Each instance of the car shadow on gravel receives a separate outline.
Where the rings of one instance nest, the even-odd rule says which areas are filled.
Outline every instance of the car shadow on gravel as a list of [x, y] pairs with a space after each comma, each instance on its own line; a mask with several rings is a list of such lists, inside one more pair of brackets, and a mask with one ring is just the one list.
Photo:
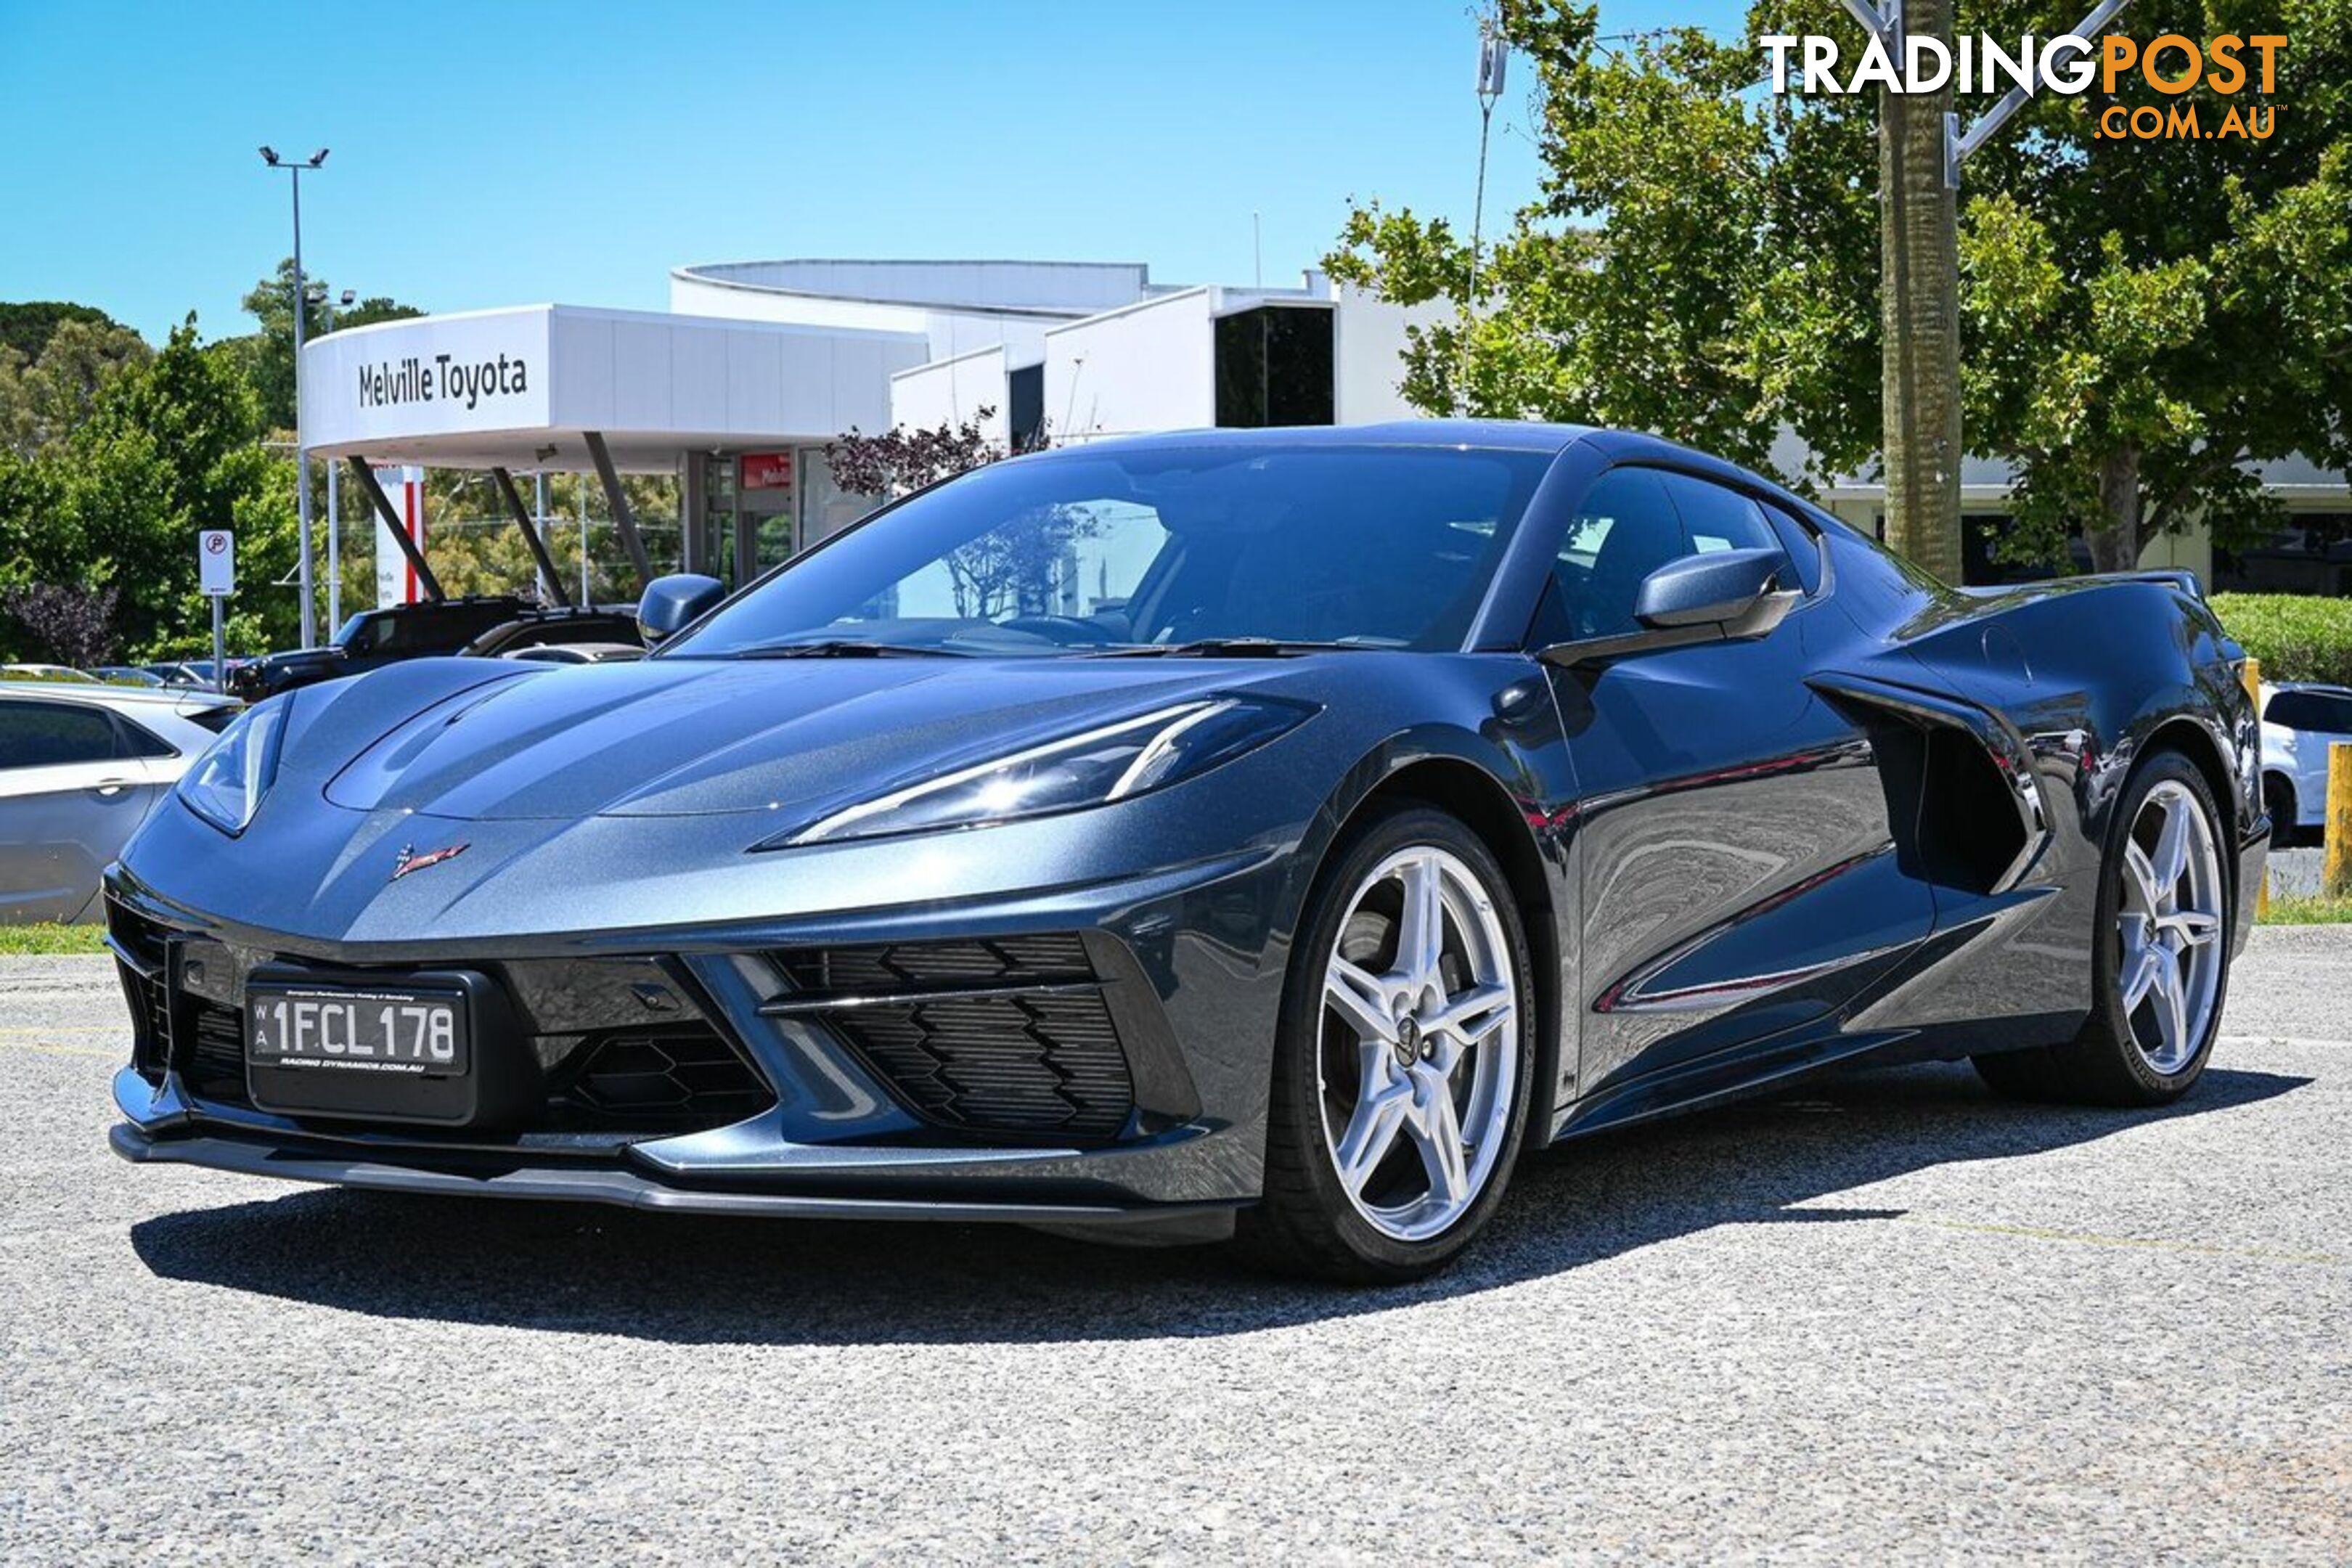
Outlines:
[[1354, 1290], [1268, 1279], [1215, 1248], [1120, 1248], [1066, 1240], [1010, 1226], [713, 1218], [533, 1203], [421, 1197], [331, 1189], [156, 1217], [132, 1226], [131, 1245], [154, 1274], [378, 1316], [619, 1335], [684, 1343], [1007, 1342], [1234, 1334], [1451, 1298], [1573, 1268], [1663, 1240], [1727, 1224], [1823, 1223], [1895, 1216], [1901, 1210], [1798, 1206], [1929, 1166], [2042, 1152], [2167, 1119], [2210, 1114], [2291, 1092], [2310, 1079], [2244, 1070], [2210, 1070], [2186, 1102], [2146, 1113], [2029, 1107], [1994, 1100], [1964, 1066], [1899, 1068], [1820, 1081], [1801, 1094], [1577, 1142], [1530, 1158], [1481, 1243], [1448, 1273], [1411, 1288]]

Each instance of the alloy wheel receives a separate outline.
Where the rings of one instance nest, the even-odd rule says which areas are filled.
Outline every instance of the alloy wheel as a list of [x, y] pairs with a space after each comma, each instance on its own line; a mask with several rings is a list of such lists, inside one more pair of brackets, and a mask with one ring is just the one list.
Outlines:
[[2195, 795], [2180, 781], [2167, 779], [2158, 784], [2144, 799], [2126, 841], [2117, 921], [2120, 952], [2116, 972], [2127, 1029], [2147, 1067], [2167, 1077], [2182, 1071], [2196, 1057], [2207, 1035], [2219, 992], [2224, 957], [2225, 886], [2213, 829]]
[[1444, 849], [1425, 845], [1402, 849], [1379, 863], [1355, 889], [1327, 964], [1318, 1054], [1318, 1079], [1327, 1151], [1350, 1203], [1370, 1225], [1397, 1240], [1420, 1241], [1442, 1234], [1471, 1208], [1486, 1186], [1505, 1145], [1518, 1068], [1518, 986], [1511, 948], [1492, 899], [1468, 864]]

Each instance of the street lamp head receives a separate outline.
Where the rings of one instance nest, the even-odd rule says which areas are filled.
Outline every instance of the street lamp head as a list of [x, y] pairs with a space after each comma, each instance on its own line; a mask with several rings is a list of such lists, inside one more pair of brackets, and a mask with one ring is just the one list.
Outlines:
[[341, 291], [339, 302], [341, 307], [348, 308], [354, 304], [356, 298], [355, 290], [347, 289]]
[[267, 164], [276, 168], [280, 163], [279, 156], [271, 146], [262, 145], [258, 150], [261, 157]]
[[307, 162], [308, 166], [314, 169], [320, 167], [329, 156], [329, 150], [322, 147], [314, 153]]

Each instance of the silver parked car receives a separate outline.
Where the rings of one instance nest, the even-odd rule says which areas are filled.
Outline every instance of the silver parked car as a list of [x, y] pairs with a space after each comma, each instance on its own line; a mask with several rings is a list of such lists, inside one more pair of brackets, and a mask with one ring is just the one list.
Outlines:
[[2352, 742], [2352, 688], [2311, 682], [2263, 683], [2261, 740], [2264, 800], [2279, 843], [2315, 842], [2325, 824], [2332, 743]]
[[93, 912], [100, 875], [129, 837], [242, 706], [211, 694], [66, 681], [0, 681], [0, 924], [83, 919]]

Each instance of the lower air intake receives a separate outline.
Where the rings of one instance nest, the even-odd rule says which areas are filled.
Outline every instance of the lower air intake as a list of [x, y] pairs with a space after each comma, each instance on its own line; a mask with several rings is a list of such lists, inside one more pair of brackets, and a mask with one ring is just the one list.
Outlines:
[[1134, 1088], [1122, 1040], [1082, 942], [1075, 934], [930, 943], [908, 943], [782, 953], [777, 960], [814, 1014], [851, 1047], [909, 1111], [929, 1123], [982, 1138], [1086, 1145], [1111, 1142], [1125, 1131], [1134, 1109]]
[[708, 1027], [617, 1034], [597, 1038], [575, 1057], [578, 1066], [551, 1107], [574, 1119], [598, 1125], [643, 1126], [697, 1130], [720, 1126], [757, 1114], [773, 1101], [772, 1093], [732, 1047]]

